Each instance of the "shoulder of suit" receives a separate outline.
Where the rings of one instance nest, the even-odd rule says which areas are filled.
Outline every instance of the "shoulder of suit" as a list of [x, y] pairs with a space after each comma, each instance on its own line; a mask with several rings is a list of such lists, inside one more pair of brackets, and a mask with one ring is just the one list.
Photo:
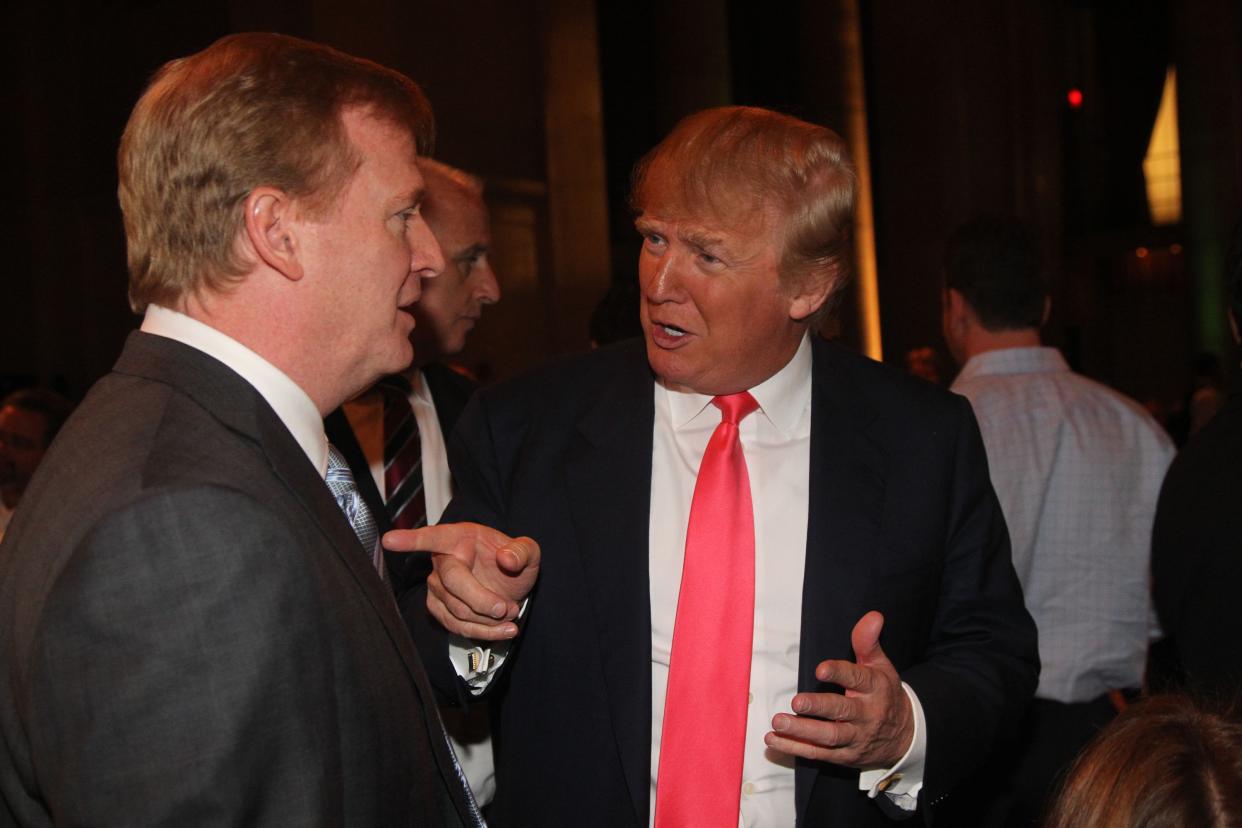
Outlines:
[[645, 376], [654, 384], [646, 358], [645, 344], [640, 338], [581, 353], [556, 357], [518, 376], [483, 389], [482, 394], [493, 400], [511, 399], [554, 400], [575, 397], [589, 397], [623, 378], [639, 381]]
[[837, 343], [816, 339], [814, 343], [814, 369], [816, 381], [824, 384], [829, 393], [841, 385], [843, 393], [856, 394], [884, 413], [923, 412], [944, 408], [954, 409], [961, 405], [962, 397], [945, 388], [909, 374]]

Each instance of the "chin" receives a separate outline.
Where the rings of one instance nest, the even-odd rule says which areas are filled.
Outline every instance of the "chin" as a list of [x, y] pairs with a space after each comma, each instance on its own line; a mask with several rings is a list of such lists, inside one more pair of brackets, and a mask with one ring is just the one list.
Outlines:
[[381, 375], [397, 374], [408, 368], [412, 361], [414, 354], [413, 349], [407, 340], [402, 340], [402, 346], [391, 359], [387, 361]]

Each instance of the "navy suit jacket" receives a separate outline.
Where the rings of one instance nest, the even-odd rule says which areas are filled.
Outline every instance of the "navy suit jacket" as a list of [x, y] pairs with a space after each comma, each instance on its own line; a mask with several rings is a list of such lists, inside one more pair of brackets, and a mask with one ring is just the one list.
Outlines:
[[[649, 813], [651, 693], [648, 545], [654, 385], [641, 340], [567, 360], [477, 393], [459, 423], [449, 450], [458, 493], [444, 520], [478, 520], [512, 535], [530, 535], [542, 545], [542, 568], [521, 634], [496, 683], [500, 706], [496, 744], [498, 789], [490, 817], [493, 825], [647, 826]], [[824, 658], [851, 659], [850, 631], [865, 611], [879, 609], [886, 617], [881, 643], [903, 678], [916, 690], [928, 718], [928, 752], [922, 804], [942, 798], [983, 759], [1007, 722], [1014, 722], [1035, 690], [1038, 672], [1035, 632], [1012, 567], [1005, 524], [988, 476], [985, 452], [967, 401], [817, 339], [813, 347], [812, 431], [809, 518], [802, 610], [799, 689], [824, 691], [813, 670]], [[887, 823], [888, 817], [857, 788], [857, 770], [799, 760], [795, 778], [799, 824], [856, 826]]]

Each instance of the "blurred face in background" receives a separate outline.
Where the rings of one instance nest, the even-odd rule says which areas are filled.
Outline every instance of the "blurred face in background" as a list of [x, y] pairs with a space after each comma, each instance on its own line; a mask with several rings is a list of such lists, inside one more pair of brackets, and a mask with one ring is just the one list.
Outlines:
[[13, 406], [7, 405], [0, 409], [0, 497], [8, 508], [15, 507], [46, 451], [47, 422], [41, 414]]
[[443, 252], [445, 264], [443, 273], [423, 284], [421, 300], [413, 308], [417, 323], [412, 335], [415, 364], [425, 364], [463, 352], [469, 334], [481, 316], [483, 307], [499, 301], [501, 293], [489, 256], [491, 244], [490, 222], [487, 208], [481, 195], [436, 172], [426, 174], [427, 194], [423, 212]]

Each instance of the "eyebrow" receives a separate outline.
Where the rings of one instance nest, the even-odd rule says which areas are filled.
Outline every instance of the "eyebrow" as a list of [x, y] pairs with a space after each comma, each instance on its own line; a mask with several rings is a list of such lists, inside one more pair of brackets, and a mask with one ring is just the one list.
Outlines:
[[726, 246], [724, 237], [720, 235], [712, 233], [704, 229], [690, 227], [679, 233], [679, 236], [686, 242], [701, 249], [718, 248]]
[[408, 209], [420, 206], [426, 197], [426, 186], [419, 186], [412, 189], [407, 193], [396, 200], [402, 209]]
[[488, 250], [488, 245], [481, 243], [476, 243], [459, 251], [452, 257], [454, 261], [468, 259], [480, 255], [486, 254]]

